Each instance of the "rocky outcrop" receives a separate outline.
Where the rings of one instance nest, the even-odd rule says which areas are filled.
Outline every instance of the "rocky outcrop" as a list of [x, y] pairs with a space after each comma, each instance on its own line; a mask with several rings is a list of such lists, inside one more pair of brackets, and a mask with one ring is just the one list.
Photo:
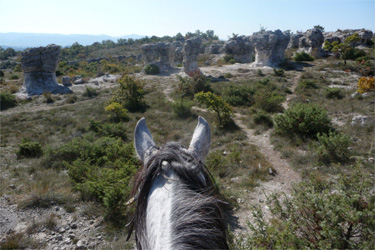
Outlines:
[[160, 70], [164, 71], [170, 69], [173, 64], [175, 56], [175, 47], [172, 43], [168, 43], [160, 42], [156, 44], [157, 50], [159, 54], [159, 60], [157, 64], [159, 66]]
[[152, 64], [154, 64], [158, 66], [161, 71], [165, 71], [169, 69], [172, 65], [174, 61], [176, 47], [171, 43], [168, 43], [160, 42], [156, 44], [146, 44], [141, 47], [142, 52], [142, 56], [145, 66]]
[[318, 29], [314, 28], [314, 29], [307, 30], [303, 37], [302, 36], [299, 40], [299, 52], [304, 51], [309, 54], [311, 54], [315, 57], [321, 57], [325, 55], [326, 54], [322, 47], [324, 41], [324, 37], [323, 34], [320, 29]]
[[232, 55], [236, 62], [241, 63], [248, 63], [252, 62], [252, 57], [254, 50], [253, 44], [250, 42], [249, 37], [243, 36], [240, 36], [229, 39], [225, 44], [224, 47], [224, 52], [229, 55]]
[[371, 41], [373, 34], [374, 33], [370, 30], [362, 29], [348, 29], [344, 30], [338, 30], [334, 32], [324, 32], [324, 41], [334, 42], [335, 41], [342, 43], [344, 42], [346, 38], [356, 33], [360, 36], [360, 40], [357, 45], [368, 45]]
[[223, 52], [223, 45], [221, 44], [210, 44], [210, 45], [206, 47], [205, 52], [205, 54], [219, 54]]
[[324, 37], [320, 29], [314, 29], [307, 30], [303, 37], [302, 36], [299, 40], [299, 48], [302, 48], [308, 50], [316, 48], [321, 48], [324, 41]]
[[144, 62], [145, 65], [154, 64], [158, 61], [159, 57], [158, 51], [157, 50], [157, 46], [154, 44], [146, 44], [141, 47], [142, 54], [142, 58]]
[[302, 33], [296, 33], [298, 34], [294, 34], [290, 36], [290, 40], [288, 45], [287, 48], [287, 49], [298, 48], [299, 46], [299, 39], [304, 36], [303, 35]]
[[60, 52], [60, 47], [56, 45], [49, 45], [45, 47], [33, 48], [29, 49], [23, 52], [21, 59], [22, 69], [24, 73], [24, 89], [28, 95], [39, 95], [45, 92], [50, 92], [54, 94], [59, 94], [70, 93], [71, 91], [68, 87], [64, 86], [58, 84], [55, 73], [58, 65], [59, 56]]
[[200, 70], [198, 66], [198, 62], [197, 59], [199, 54], [202, 41], [203, 40], [199, 37], [195, 37], [193, 38], [187, 39], [184, 44], [184, 46], [182, 50], [183, 56], [183, 67], [182, 71], [189, 75], [196, 73], [200, 73]]
[[251, 66], [268, 66], [273, 67], [277, 66], [284, 61], [284, 53], [290, 39], [289, 35], [285, 34], [279, 30], [274, 31], [262, 31], [254, 33], [253, 34], [250, 39], [254, 45], [255, 49], [255, 61]]
[[71, 82], [71, 78], [68, 76], [63, 76], [62, 80], [62, 84], [65, 86], [72, 86]]
[[174, 41], [173, 44], [175, 47], [175, 63], [180, 64], [178, 63], [182, 63], [183, 59], [183, 55], [182, 51], [183, 47], [183, 43], [182, 43], [178, 41]]

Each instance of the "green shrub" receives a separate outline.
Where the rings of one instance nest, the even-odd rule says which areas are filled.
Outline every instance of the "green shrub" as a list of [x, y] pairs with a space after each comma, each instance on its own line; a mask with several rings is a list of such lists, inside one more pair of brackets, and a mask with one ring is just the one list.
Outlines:
[[232, 107], [219, 96], [218, 96], [213, 93], [209, 92], [203, 93], [205, 92], [200, 92], [195, 95], [195, 100], [202, 104], [207, 105], [208, 109], [213, 111], [216, 113], [218, 120], [218, 126], [221, 127], [225, 127], [230, 124], [231, 120], [231, 115], [233, 114]]
[[0, 92], [0, 110], [5, 110], [9, 108], [13, 107], [17, 105], [16, 97], [13, 95], [9, 93], [5, 92]]
[[247, 86], [243, 86], [231, 85], [225, 91], [223, 95], [224, 100], [230, 104], [230, 105], [237, 106], [250, 106], [254, 104], [254, 100], [253, 96], [255, 92], [253, 88]]
[[267, 112], [273, 112], [271, 113], [278, 112], [282, 112], [283, 110], [282, 103], [285, 99], [285, 97], [280, 95], [275, 91], [270, 91], [267, 89], [259, 89], [256, 93], [254, 99], [255, 97], [255, 107], [259, 108]]
[[277, 115], [273, 118], [276, 126], [276, 131], [281, 134], [289, 135], [294, 134], [299, 136], [303, 138], [308, 137], [312, 138], [316, 138], [317, 133], [328, 133], [331, 128], [331, 121], [327, 114], [326, 110], [320, 107], [313, 104], [295, 104], [291, 106], [282, 114]]
[[132, 112], [144, 110], [147, 106], [144, 100], [145, 93], [144, 89], [144, 85], [142, 81], [127, 75], [123, 75], [117, 82], [119, 83], [119, 88], [115, 91], [113, 96], [111, 100], [111, 103], [115, 102], [120, 104]]
[[85, 90], [82, 95], [83, 96], [91, 98], [92, 97], [98, 96], [98, 94], [95, 88], [90, 87], [86, 86], [85, 85]]
[[315, 81], [306, 79], [302, 79], [299, 83], [297, 87], [299, 89], [317, 89], [319, 88], [317, 84], [316, 85]]
[[351, 143], [350, 137], [344, 134], [335, 133], [330, 131], [328, 134], [322, 134], [318, 133], [317, 136], [319, 144], [317, 151], [319, 158], [323, 161], [327, 163], [334, 162], [344, 162], [350, 158], [350, 154], [349, 147]]
[[234, 249], [244, 250], [249, 249], [375, 249], [375, 243], [373, 236], [375, 232], [375, 222], [374, 218], [375, 200], [373, 189], [373, 181], [369, 175], [362, 166], [356, 165], [352, 175], [340, 175], [338, 180], [327, 182], [317, 178], [311, 178], [294, 186], [291, 197], [273, 194], [267, 197], [267, 204], [272, 215], [272, 220], [266, 221], [265, 217], [260, 208], [254, 207], [252, 213], [254, 218], [253, 223], [249, 224], [250, 234], [236, 236], [234, 242]]
[[194, 104], [190, 101], [185, 100], [182, 98], [178, 99], [180, 100], [174, 102], [170, 102], [172, 109], [176, 116], [180, 118], [185, 118], [191, 116], [191, 108], [193, 105]]
[[160, 70], [158, 66], [154, 64], [150, 64], [146, 66], [144, 70], [147, 75], [155, 75], [160, 73]]
[[273, 120], [271, 116], [265, 113], [261, 112], [258, 113], [257, 113], [253, 116], [253, 120], [255, 124], [261, 124], [265, 125], [270, 128], [274, 127], [273, 126]]
[[125, 141], [127, 140], [126, 129], [123, 123], [107, 124], [109, 123], [102, 123], [98, 121], [93, 120], [89, 120], [88, 132], [89, 131], [91, 131], [95, 133], [99, 136], [112, 137], [116, 137], [120, 138]]
[[179, 86], [178, 84], [179, 89], [178, 91], [182, 98], [183, 97], [188, 97], [192, 98], [197, 93], [202, 92], [200, 91], [206, 92], [210, 91], [211, 87], [209, 83], [210, 81], [207, 77], [201, 74], [192, 74], [192, 77], [185, 77], [177, 76], [179, 80]]
[[11, 80], [15, 80], [19, 79], [19, 76], [17, 75], [11, 75], [10, 78]]
[[233, 55], [226, 54], [223, 58], [223, 60], [227, 63], [234, 64], [235, 63], [235, 59], [234, 59]]
[[306, 53], [307, 52], [301, 51], [303, 52], [298, 53], [298, 51], [294, 57], [294, 60], [297, 61], [314, 61], [314, 59], [311, 55]]
[[344, 94], [343, 94], [341, 89], [339, 88], [333, 87], [335, 88], [325, 88], [324, 90], [324, 94], [326, 98], [333, 99], [333, 98], [342, 99], [344, 96]]
[[[130, 192], [130, 180], [135, 173], [138, 167], [138, 162], [135, 156], [132, 143], [124, 143], [119, 137], [98, 137], [90, 133], [82, 137], [73, 139], [72, 141], [62, 145], [57, 148], [49, 149], [43, 162], [44, 167], [66, 168], [76, 190], [80, 191], [83, 199], [98, 201], [106, 207], [106, 215], [108, 219], [113, 219], [120, 224], [125, 222], [126, 214], [126, 209], [125, 204]], [[97, 134], [106, 133], [103, 125], [91, 121], [90, 129], [97, 131]]]
[[1, 69], [0, 72], [0, 77], [4, 77], [4, 73]]
[[116, 102], [113, 102], [111, 103], [105, 107], [105, 111], [108, 112], [109, 112], [114, 115], [114, 120], [117, 121], [125, 121], [129, 120], [128, 111], [127, 109], [120, 104]]
[[263, 78], [257, 82], [261, 83], [259, 84], [266, 85], [270, 83], [270, 79], [268, 78]]
[[274, 67], [273, 72], [274, 70], [274, 76], [278, 76], [282, 77], [285, 76], [285, 73], [283, 69], [275, 69]]
[[17, 154], [18, 157], [21, 158], [36, 158], [40, 157], [43, 153], [43, 151], [41, 145], [37, 142], [31, 142], [30, 140], [24, 139], [23, 139], [21, 143], [18, 145], [19, 147]]

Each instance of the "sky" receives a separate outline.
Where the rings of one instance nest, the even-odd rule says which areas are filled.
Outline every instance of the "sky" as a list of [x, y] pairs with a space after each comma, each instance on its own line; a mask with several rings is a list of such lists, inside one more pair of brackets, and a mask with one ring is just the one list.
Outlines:
[[134, 34], [149, 36], [173, 36], [180, 32], [184, 35], [189, 32], [212, 30], [222, 39], [226, 39], [234, 34], [243, 35], [249, 35], [263, 28], [270, 30], [277, 30], [306, 31], [316, 25], [322, 25], [326, 31], [335, 31], [339, 29], [355, 29], [366, 28], [375, 31], [375, 0], [359, 0], [0, 0], [0, 33], [14, 32], [25, 33], [81, 34], [120, 36]]

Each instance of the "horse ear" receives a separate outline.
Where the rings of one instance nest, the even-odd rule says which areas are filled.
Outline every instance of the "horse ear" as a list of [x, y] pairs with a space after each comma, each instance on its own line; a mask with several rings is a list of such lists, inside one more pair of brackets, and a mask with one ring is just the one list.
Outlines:
[[198, 119], [198, 123], [194, 131], [194, 133], [188, 150], [194, 154], [199, 157], [199, 159], [203, 161], [207, 154], [208, 154], [211, 141], [211, 136], [209, 124], [207, 122], [203, 117], [199, 116]]
[[152, 149], [156, 147], [151, 135], [151, 134], [146, 124], [146, 120], [145, 118], [141, 118], [138, 122], [135, 129], [134, 138], [134, 146], [137, 153], [137, 155], [142, 162], [145, 163], [145, 159], [150, 155]]

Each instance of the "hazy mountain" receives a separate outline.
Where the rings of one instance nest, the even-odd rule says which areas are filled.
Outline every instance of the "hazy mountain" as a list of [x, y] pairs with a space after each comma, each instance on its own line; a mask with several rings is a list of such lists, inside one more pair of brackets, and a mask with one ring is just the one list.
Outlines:
[[111, 40], [117, 42], [117, 40], [121, 38], [126, 39], [130, 38], [134, 39], [138, 39], [144, 37], [136, 34], [127, 35], [119, 37], [114, 37], [106, 35], [92, 35], [74, 34], [70, 35], [56, 34], [32, 33], [0, 33], [0, 46], [4, 48], [11, 47], [15, 49], [23, 49], [29, 47], [34, 47], [45, 46], [49, 44], [56, 44], [64, 47], [69, 46], [76, 42], [82, 45], [90, 45], [96, 42], [100, 42], [104, 40]]

